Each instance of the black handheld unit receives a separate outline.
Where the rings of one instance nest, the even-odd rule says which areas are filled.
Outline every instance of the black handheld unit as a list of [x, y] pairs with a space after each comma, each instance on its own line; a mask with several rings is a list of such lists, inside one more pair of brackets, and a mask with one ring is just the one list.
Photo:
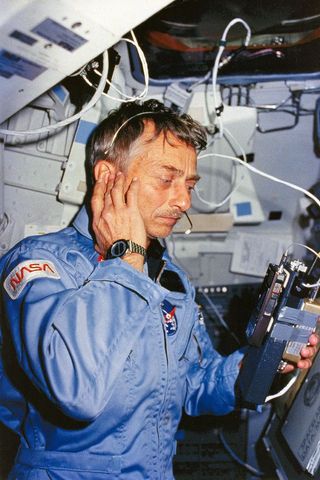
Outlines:
[[309, 336], [316, 328], [319, 317], [319, 310], [313, 306], [319, 287], [318, 283], [310, 283], [310, 276], [304, 263], [299, 260], [289, 260], [284, 256], [279, 265], [270, 264], [262, 284], [257, 304], [249, 320], [246, 331], [247, 340], [249, 345], [240, 370], [237, 385], [241, 403], [250, 408], [265, 402], [275, 378], [284, 362], [296, 363], [300, 358], [301, 348], [308, 343]]

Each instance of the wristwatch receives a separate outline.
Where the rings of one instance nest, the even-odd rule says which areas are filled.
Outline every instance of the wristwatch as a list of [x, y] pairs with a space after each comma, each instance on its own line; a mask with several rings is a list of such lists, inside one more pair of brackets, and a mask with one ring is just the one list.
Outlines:
[[137, 253], [143, 256], [144, 257], [146, 257], [146, 253], [147, 253], [145, 248], [130, 240], [119, 239], [112, 244], [108, 250], [106, 255], [106, 259], [111, 259], [121, 257], [128, 253]]

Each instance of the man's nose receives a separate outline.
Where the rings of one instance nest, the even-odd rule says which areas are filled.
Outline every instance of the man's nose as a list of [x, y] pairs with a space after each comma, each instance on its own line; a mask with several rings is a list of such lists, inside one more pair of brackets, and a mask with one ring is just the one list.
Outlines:
[[185, 185], [178, 185], [177, 187], [176, 185], [172, 194], [170, 202], [170, 206], [173, 207], [179, 208], [180, 211], [184, 212], [188, 210], [190, 208], [191, 204], [191, 196], [189, 188]]

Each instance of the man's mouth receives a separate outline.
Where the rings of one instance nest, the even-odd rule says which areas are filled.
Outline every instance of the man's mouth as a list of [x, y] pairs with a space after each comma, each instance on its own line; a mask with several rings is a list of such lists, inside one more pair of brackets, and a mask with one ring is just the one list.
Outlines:
[[180, 218], [181, 218], [181, 214], [177, 215], [162, 215], [158, 217], [165, 223], [169, 225], [175, 225]]

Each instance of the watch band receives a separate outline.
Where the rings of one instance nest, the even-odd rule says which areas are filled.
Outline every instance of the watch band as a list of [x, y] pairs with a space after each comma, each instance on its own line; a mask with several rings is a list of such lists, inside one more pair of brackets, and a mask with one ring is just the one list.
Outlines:
[[141, 255], [145, 258], [147, 254], [147, 252], [145, 248], [140, 245], [136, 243], [131, 240], [127, 240], [128, 244], [128, 248], [129, 252], [136, 253], [140, 254]]
[[145, 248], [131, 240], [121, 239], [117, 240], [111, 245], [106, 254], [106, 259], [121, 258], [128, 253], [137, 253], [141, 255], [145, 258], [147, 253]]

